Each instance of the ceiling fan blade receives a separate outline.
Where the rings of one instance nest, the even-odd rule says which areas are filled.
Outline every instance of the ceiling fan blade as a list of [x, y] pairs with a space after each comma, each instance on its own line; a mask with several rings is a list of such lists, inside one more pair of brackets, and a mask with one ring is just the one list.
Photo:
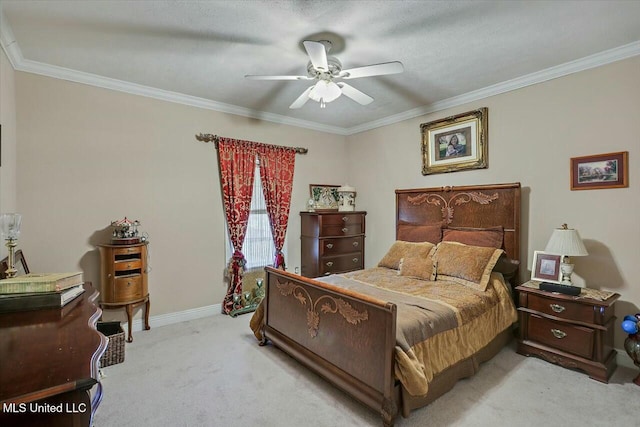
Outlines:
[[314, 87], [315, 86], [311, 86], [305, 90], [289, 107], [291, 109], [298, 109], [302, 107], [310, 98], [309, 99], [309, 94]]
[[390, 62], [365, 66], [344, 70], [341, 72], [339, 78], [348, 79], [365, 77], [400, 73], [404, 71], [403, 63], [396, 61]]
[[329, 70], [326, 51], [324, 44], [319, 42], [306, 40], [303, 44], [307, 52], [314, 67], [317, 71], [326, 72]]
[[369, 96], [357, 89], [345, 83], [341, 82], [337, 84], [342, 90], [343, 94], [348, 97], [362, 105], [366, 105], [370, 104], [373, 100], [373, 98]]
[[284, 75], [245, 75], [245, 78], [253, 80], [310, 80], [313, 78], [306, 76]]

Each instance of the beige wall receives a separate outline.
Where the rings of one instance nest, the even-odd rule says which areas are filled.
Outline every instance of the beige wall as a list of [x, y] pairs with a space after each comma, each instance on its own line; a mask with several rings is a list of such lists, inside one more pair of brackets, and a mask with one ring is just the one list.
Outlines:
[[[3, 49], [0, 48], [0, 106], [1, 144], [0, 189], [0, 213], [16, 212], [16, 103], [15, 80], [15, 73]], [[8, 254], [5, 245], [0, 245], [0, 260]]]
[[[523, 187], [522, 214], [522, 278], [529, 278], [534, 249], [543, 251], [553, 229], [564, 222], [579, 230], [590, 255], [583, 258], [575, 257], [575, 280], [591, 287], [611, 290], [622, 294], [616, 310], [618, 318], [640, 311], [640, 259], [637, 245], [640, 240], [640, 161], [640, 84], [640, 56], [557, 79], [469, 104], [348, 137], [347, 148], [350, 161], [349, 183], [357, 187], [357, 208], [367, 210], [367, 267], [375, 265], [394, 240], [395, 189], [437, 186], [521, 182]], [[489, 107], [489, 169], [421, 176], [420, 124], [481, 107]], [[616, 152], [629, 151], [629, 188], [585, 191], [570, 191], [569, 178], [570, 157]], [[621, 349], [624, 333], [616, 325], [616, 346]], [[380, 164], [385, 164], [385, 168], [370, 168]]]
[[[224, 226], [215, 153], [211, 144], [198, 143], [192, 136], [199, 131], [284, 145], [309, 147], [309, 155], [297, 157], [292, 209], [287, 244], [289, 270], [299, 265], [299, 210], [304, 209], [309, 183], [350, 184], [357, 188], [357, 208], [367, 210], [367, 266], [375, 265], [394, 239], [394, 189], [403, 188], [521, 181], [523, 187], [522, 232], [523, 278], [528, 277], [533, 251], [544, 248], [553, 228], [565, 222], [579, 230], [591, 255], [576, 259], [576, 280], [593, 287], [614, 290], [622, 295], [617, 312], [618, 317], [640, 310], [640, 289], [636, 285], [640, 264], [634, 244], [640, 240], [638, 177], [640, 94], [640, 58], [636, 57], [458, 107], [355, 135], [345, 137], [249, 119], [19, 72], [15, 73], [17, 100], [18, 169], [17, 208], [26, 216], [20, 245], [28, 255], [32, 269], [56, 271], [82, 268], [88, 279], [98, 281], [98, 261], [95, 244], [107, 239], [109, 221], [126, 216], [142, 220], [142, 230], [150, 234], [152, 315], [170, 313], [219, 303], [226, 289], [221, 276], [225, 265]], [[421, 176], [420, 123], [485, 106], [489, 108], [489, 169]], [[629, 150], [630, 187], [625, 189], [569, 191], [569, 157]], [[623, 332], [616, 327], [616, 347], [622, 347]], [[6, 189], [3, 147], [2, 200]], [[2, 106], [7, 104], [3, 82]]]
[[[282, 145], [308, 147], [309, 154], [297, 156], [289, 231], [286, 246], [288, 266], [291, 270], [300, 263], [299, 213], [308, 199], [308, 183], [341, 183], [346, 177], [344, 137], [225, 114], [21, 72], [16, 72], [16, 80], [19, 139], [18, 150], [18, 206], [23, 216], [23, 235], [18, 245], [25, 250], [32, 271], [62, 271], [83, 270], [86, 278], [98, 284], [99, 262], [95, 244], [109, 241], [109, 222], [125, 217], [142, 221], [141, 230], [149, 233], [151, 316], [171, 313], [220, 303], [226, 290], [222, 275], [227, 261], [225, 257], [225, 230], [216, 155], [213, 145], [197, 141], [193, 135], [201, 132]], [[123, 316], [109, 311], [104, 317]]]

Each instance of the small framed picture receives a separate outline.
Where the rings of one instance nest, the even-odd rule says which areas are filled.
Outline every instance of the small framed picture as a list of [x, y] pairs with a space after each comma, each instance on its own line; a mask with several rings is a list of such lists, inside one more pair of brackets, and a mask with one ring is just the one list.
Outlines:
[[341, 185], [332, 185], [310, 184], [310, 196], [314, 204], [313, 209], [317, 211], [332, 211], [338, 209], [339, 197], [338, 189]]
[[534, 251], [534, 254], [532, 268], [531, 280], [562, 284], [562, 273], [560, 267], [562, 256], [551, 254], [541, 251]]
[[619, 152], [579, 157], [571, 158], [571, 190], [578, 190], [599, 189], [628, 187], [628, 152]]

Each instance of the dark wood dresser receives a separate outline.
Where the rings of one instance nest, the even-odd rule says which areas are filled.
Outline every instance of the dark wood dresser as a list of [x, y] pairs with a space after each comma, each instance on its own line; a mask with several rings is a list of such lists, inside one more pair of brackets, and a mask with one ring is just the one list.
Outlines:
[[85, 292], [61, 309], [46, 309], [0, 314], [0, 426], [90, 426], [95, 412], [102, 398], [102, 390], [99, 380], [99, 360], [107, 346], [107, 339], [96, 330], [96, 323], [102, 312], [95, 303], [98, 293], [91, 283], [85, 283]]
[[351, 211], [347, 212], [331, 211], [329, 212], [301, 212], [301, 275], [308, 277], [314, 277], [357, 270], [364, 268], [365, 233], [365, 221], [366, 211]]
[[616, 368], [616, 352], [613, 346], [615, 316], [614, 315], [614, 303], [621, 296], [612, 292], [603, 300], [589, 298], [586, 293], [577, 297], [563, 294], [548, 292], [533, 288], [526, 285], [534, 282], [529, 282], [516, 288], [519, 294], [519, 326], [520, 334], [517, 351], [525, 356], [533, 355], [567, 368], [583, 370], [592, 378], [606, 383]]

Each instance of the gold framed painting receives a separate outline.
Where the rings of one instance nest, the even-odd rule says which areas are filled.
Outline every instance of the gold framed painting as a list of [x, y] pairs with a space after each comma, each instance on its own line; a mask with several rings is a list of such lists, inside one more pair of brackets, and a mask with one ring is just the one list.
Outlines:
[[423, 175], [451, 172], [463, 170], [488, 168], [488, 108], [484, 107], [479, 109], [420, 125], [422, 138]]

